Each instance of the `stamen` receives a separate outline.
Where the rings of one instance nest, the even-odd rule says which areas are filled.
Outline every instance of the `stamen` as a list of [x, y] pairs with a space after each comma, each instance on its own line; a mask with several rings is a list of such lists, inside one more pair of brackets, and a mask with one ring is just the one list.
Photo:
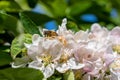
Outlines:
[[46, 66], [52, 62], [52, 56], [50, 55], [47, 55], [40, 57], [42, 60], [45, 66]]
[[120, 45], [114, 45], [113, 48], [113, 50], [117, 52], [118, 53], [120, 53]]
[[63, 36], [59, 36], [58, 38], [60, 42], [62, 42], [65, 47], [67, 45], [67, 41], [66, 40]]

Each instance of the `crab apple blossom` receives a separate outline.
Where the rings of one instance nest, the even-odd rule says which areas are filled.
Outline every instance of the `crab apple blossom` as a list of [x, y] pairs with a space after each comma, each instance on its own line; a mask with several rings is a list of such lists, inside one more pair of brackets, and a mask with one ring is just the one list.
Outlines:
[[63, 19], [62, 24], [57, 28], [59, 29], [55, 31], [51, 30], [44, 29], [40, 31], [42, 31], [42, 36], [41, 36], [38, 34], [33, 34], [32, 37], [32, 43], [28, 44], [29, 43], [24, 43], [24, 45], [26, 49], [26, 53], [20, 58], [16, 58], [14, 62], [11, 63], [12, 67], [14, 68], [23, 67], [27, 67], [37, 69], [41, 71], [46, 79], [50, 77], [55, 74], [55, 70], [56, 71], [63, 74], [67, 72], [68, 71], [72, 71], [74, 74], [75, 79], [77, 79], [76, 76], [77, 74], [77, 78], [79, 75], [80, 80], [107, 80], [105, 79], [112, 80], [119, 80], [120, 78], [120, 64], [119, 66], [120, 60], [119, 56], [120, 50], [120, 27], [116, 27], [111, 30], [106, 29], [108, 28], [102, 27], [96, 23], [92, 25], [90, 30], [82, 31], [84, 30], [79, 30], [78, 32], [74, 32], [70, 30], [68, 30], [66, 25], [67, 23], [67, 18]]

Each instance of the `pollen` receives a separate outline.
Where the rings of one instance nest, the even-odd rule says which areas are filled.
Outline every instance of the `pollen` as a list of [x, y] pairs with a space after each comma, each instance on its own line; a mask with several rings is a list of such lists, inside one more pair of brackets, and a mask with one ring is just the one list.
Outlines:
[[69, 57], [67, 54], [62, 54], [59, 60], [60, 63], [66, 63]]
[[65, 46], [67, 45], [67, 41], [66, 40], [63, 36], [59, 36], [58, 38], [61, 43], [63, 43], [64, 47]]
[[116, 61], [115, 59], [115, 62], [111, 64], [111, 67], [117, 69], [118, 68], [119, 70], [120, 66], [120, 59], [119, 57]]
[[114, 45], [113, 48], [113, 50], [117, 52], [118, 53], [120, 53], [120, 45]]
[[41, 59], [42, 59], [45, 66], [46, 66], [52, 62], [52, 56], [48, 55], [44, 55], [46, 56], [42, 56]]

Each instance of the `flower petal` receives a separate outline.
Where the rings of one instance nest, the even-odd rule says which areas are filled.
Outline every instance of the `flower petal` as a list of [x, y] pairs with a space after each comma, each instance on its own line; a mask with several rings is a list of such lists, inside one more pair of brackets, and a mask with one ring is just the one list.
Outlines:
[[48, 65], [44, 68], [42, 70], [43, 73], [45, 78], [47, 78], [53, 75], [54, 74], [55, 66], [54, 64], [50, 64]]
[[12, 68], [14, 68], [25, 67], [28, 63], [30, 60], [27, 56], [25, 56], [21, 58], [17, 58], [14, 60], [15, 61], [11, 63]]
[[120, 80], [120, 74], [118, 74], [115, 72], [114, 72], [112, 68], [110, 70], [111, 74], [110, 72], [111, 76], [111, 79], [109, 80]]
[[42, 70], [44, 67], [42, 63], [42, 60], [41, 62], [36, 60], [37, 61], [31, 61], [33, 62], [29, 63], [28, 67], [36, 69]]
[[87, 41], [88, 37], [88, 32], [87, 31], [85, 32], [81, 30], [80, 31], [75, 33], [74, 38], [77, 42], [86, 41]]
[[71, 69], [80, 69], [84, 67], [86, 65], [76, 62], [75, 58], [72, 58], [67, 61], [69, 62], [67, 62]]
[[60, 64], [58, 64], [58, 66], [56, 68], [57, 71], [61, 73], [64, 73], [69, 69], [71, 68], [67, 65], [69, 64], [64, 63]]

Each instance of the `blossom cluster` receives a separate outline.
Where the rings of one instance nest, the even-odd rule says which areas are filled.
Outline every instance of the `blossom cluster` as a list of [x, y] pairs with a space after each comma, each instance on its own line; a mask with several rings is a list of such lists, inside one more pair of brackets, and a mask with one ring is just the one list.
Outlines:
[[[43, 36], [42, 37], [37, 34], [34, 34], [32, 37], [32, 42], [33, 43], [29, 44], [24, 43], [26, 48], [27, 48], [27, 52], [25, 56], [22, 57], [25, 62], [27, 62], [27, 63], [16, 65], [13, 61], [12, 66], [12, 67], [16, 68], [17, 67], [27, 66], [31, 68], [39, 69], [43, 74], [45, 78], [48, 78], [54, 74], [55, 70], [56, 70], [60, 73], [65, 73], [69, 70], [72, 70], [76, 76], [77, 74], [77, 76], [82, 79], [79, 80], [90, 80], [93, 78], [103, 80], [107, 79], [108, 80], [120, 80], [120, 59], [119, 55], [120, 51], [120, 27], [117, 27], [113, 28], [110, 32], [107, 28], [103, 27], [96, 23], [92, 25], [90, 30], [86, 30], [86, 31], [81, 30], [75, 33], [73, 31], [69, 30], [68, 31], [66, 27], [67, 21], [66, 19], [63, 19], [62, 23], [59, 27], [57, 31], [51, 31], [44, 29], [43, 28], [42, 34]], [[83, 73], [82, 77], [79, 76]]]

